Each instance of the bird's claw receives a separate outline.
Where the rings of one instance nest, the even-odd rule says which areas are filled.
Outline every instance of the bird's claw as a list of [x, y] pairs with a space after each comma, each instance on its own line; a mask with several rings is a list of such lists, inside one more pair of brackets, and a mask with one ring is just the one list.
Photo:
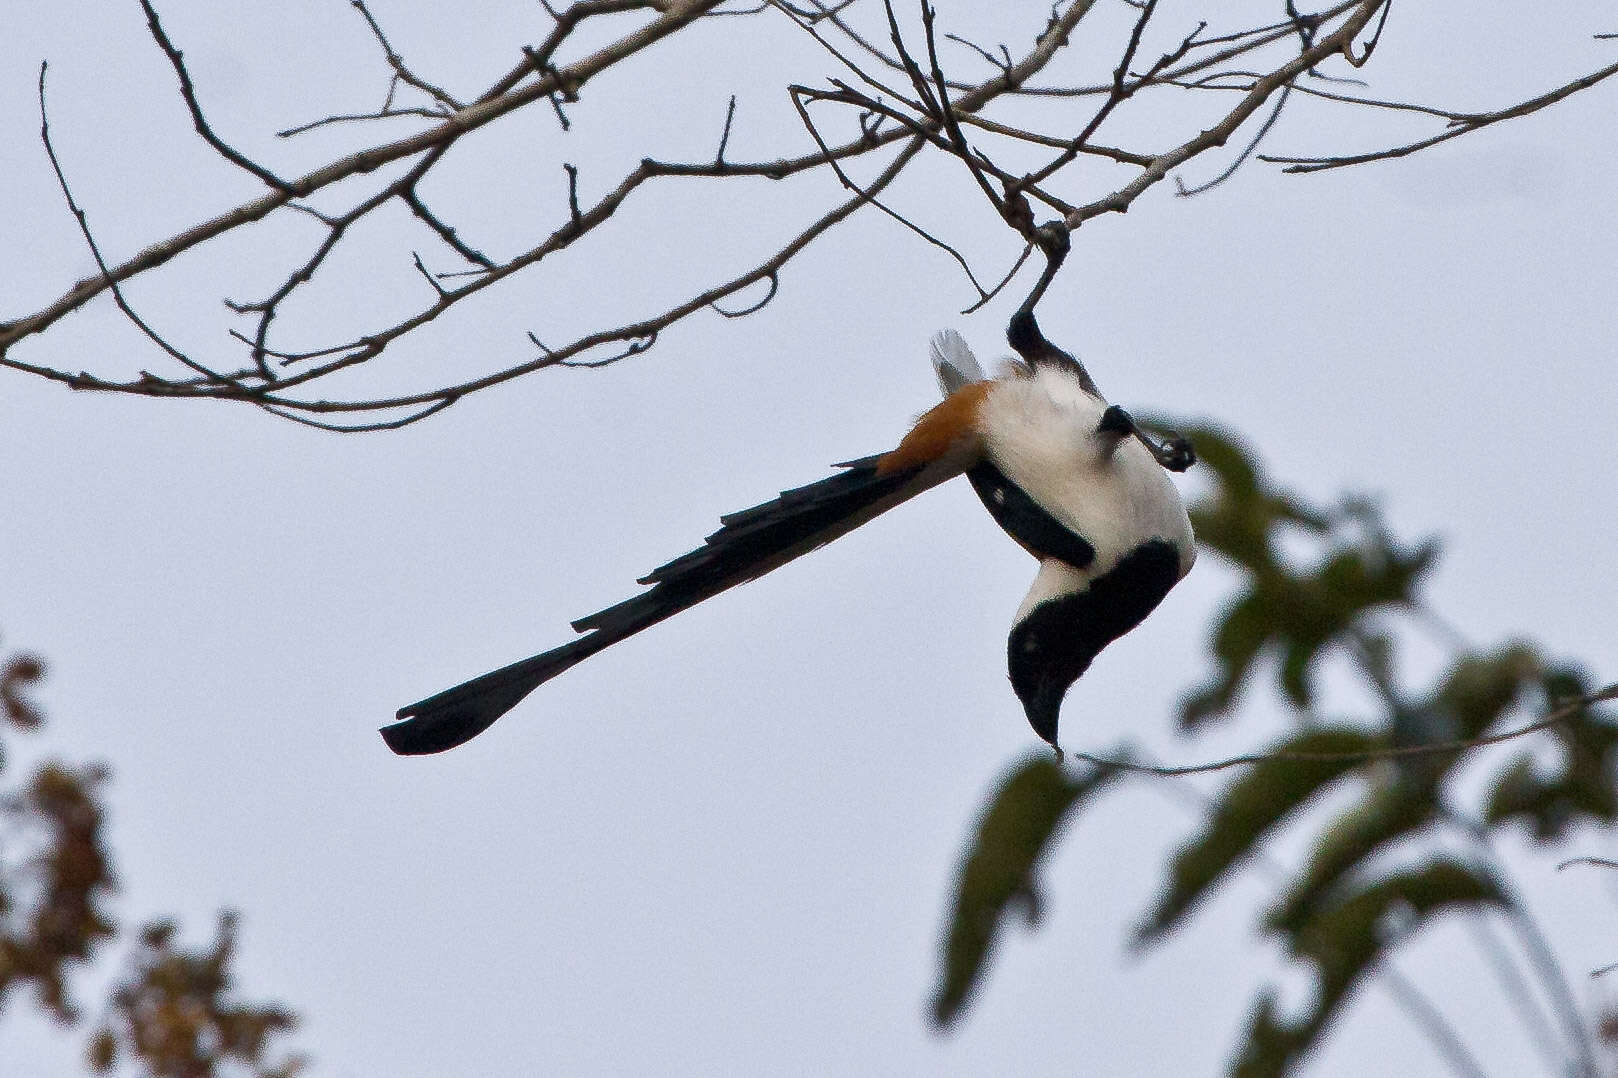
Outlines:
[[1198, 461], [1194, 448], [1189, 440], [1178, 435], [1173, 435], [1161, 443], [1155, 442], [1141, 434], [1143, 441], [1159, 464], [1167, 470], [1178, 473], [1184, 473]]

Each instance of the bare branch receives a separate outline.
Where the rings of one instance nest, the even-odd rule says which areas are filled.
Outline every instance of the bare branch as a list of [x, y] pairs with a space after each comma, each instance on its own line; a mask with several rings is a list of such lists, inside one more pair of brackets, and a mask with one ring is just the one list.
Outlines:
[[1223, 145], [1241, 124], [1257, 110], [1269, 96], [1330, 56], [1352, 47], [1352, 43], [1381, 7], [1385, 0], [1361, 0], [1340, 26], [1290, 61], [1257, 81], [1223, 120], [1174, 149], [1158, 156], [1130, 183], [1106, 196], [1077, 209], [1066, 218], [1069, 228], [1076, 228], [1084, 221], [1105, 213], [1126, 211], [1140, 194], [1163, 179], [1170, 170], [1208, 149]]
[[[1188, 23], [1144, 71], [1136, 63], [1161, 12], [1156, 0], [1140, 0], [1127, 35], [1120, 31], [1095, 85], [1035, 86], [1094, 6], [1094, 0], [1059, 0], [1037, 35], [997, 52], [944, 32], [927, 0], [918, 10], [926, 54], [908, 46], [892, 0], [870, 11], [887, 26], [889, 41], [879, 49], [856, 29], [851, 0], [778, 0], [722, 6], [722, 0], [581, 0], [550, 12], [555, 24], [469, 103], [421, 76], [398, 54], [365, 0], [351, 0], [387, 63], [386, 99], [374, 114], [337, 113], [280, 133], [406, 116], [424, 123], [410, 135], [348, 154], [294, 178], [277, 177], [230, 148], [206, 122], [181, 55], [163, 31], [150, 0], [142, 0], [152, 34], [172, 65], [197, 132], [214, 151], [268, 185], [260, 196], [140, 250], [119, 264], [104, 259], [41, 127], [66, 200], [100, 268], [33, 314], [0, 323], [0, 366], [79, 388], [157, 397], [234, 400], [295, 416], [401, 411], [401, 417], [326, 428], [381, 429], [429, 415], [481, 389], [547, 367], [608, 365], [644, 352], [658, 333], [707, 308], [732, 319], [758, 312], [778, 294], [783, 263], [825, 229], [868, 205], [950, 256], [975, 294], [969, 312], [1004, 292], [1036, 246], [1046, 257], [1044, 271], [1023, 305], [1028, 311], [1050, 285], [1068, 232], [1097, 215], [1122, 211], [1185, 163], [1223, 147], [1251, 117], [1264, 117], [1245, 147], [1211, 183], [1223, 182], [1248, 160], [1285, 107], [1352, 107], [1433, 115], [1450, 127], [1424, 142], [1359, 157], [1282, 159], [1299, 172], [1400, 155], [1544, 107], [1618, 72], [1617, 64], [1534, 99], [1490, 114], [1461, 113], [1321, 88], [1321, 65], [1336, 56], [1363, 65], [1386, 29], [1387, 0], [1340, 0], [1319, 13], [1302, 13], [1288, 0], [1286, 20], [1247, 28]], [[465, 136], [525, 108], [552, 105], [565, 128], [574, 122], [562, 110], [596, 76], [700, 20], [716, 15], [787, 17], [850, 73], [820, 88], [786, 87], [811, 145], [751, 161], [731, 161], [737, 97], [730, 96], [717, 146], [678, 161], [646, 157], [592, 204], [581, 204], [577, 166], [550, 159], [567, 174], [567, 199], [535, 234], [510, 243], [514, 256], [463, 237], [447, 194], [422, 186]], [[835, 176], [847, 195], [768, 259], [724, 283], [690, 291], [665, 311], [581, 334], [571, 343], [530, 357], [459, 382], [385, 397], [318, 397], [313, 383], [369, 362], [468, 299], [568, 249], [590, 253], [619, 209], [633, 197], [639, 205], [680, 181], [780, 180], [819, 171]], [[247, 355], [220, 362], [185, 355], [139, 318], [123, 294], [124, 282], [287, 208], [318, 223], [309, 247], [263, 297], [226, 304], [252, 324], [227, 330]], [[460, 265], [429, 271], [434, 256], [423, 244], [399, 242], [392, 257], [408, 261], [432, 288], [389, 325], [347, 325], [333, 339], [284, 343], [296, 327], [281, 314], [315, 277], [334, 274], [360, 223], [396, 200], [410, 212], [412, 224], [454, 254]], [[886, 190], [899, 169], [929, 148], [961, 164], [997, 215], [1019, 235], [1011, 272], [986, 288], [949, 231], [930, 225], [937, 199], [908, 204]], [[183, 369], [117, 379], [22, 361], [13, 346], [41, 334], [101, 293], [110, 291], [122, 314]], [[1173, 148], [1104, 145], [1092, 140], [1137, 98], [1189, 93], [1232, 95], [1211, 127], [1201, 115]], [[1027, 96], [1101, 99], [1080, 113], [1032, 124], [1002, 106]], [[607, 44], [579, 57], [568, 49], [579, 26], [636, 13]], [[951, 79], [940, 52], [940, 35], [990, 67], [980, 84]], [[875, 162], [876, 182], [851, 163], [862, 158]], [[1105, 170], [1070, 166], [1097, 157], [1109, 163]], [[423, 95], [416, 104], [399, 104], [406, 87]]]
[[[100, 277], [84, 280], [40, 312], [6, 324], [0, 331], [0, 356], [19, 340], [39, 333], [116, 283], [153, 268], [198, 245], [242, 225], [260, 220], [293, 199], [427, 150], [446, 148], [460, 137], [534, 101], [567, 87], [573, 93], [593, 76], [682, 28], [719, 0], [666, 0], [657, 19], [576, 63], [520, 87], [516, 84], [532, 70], [526, 63], [496, 84], [495, 90], [427, 131], [347, 156], [304, 175], [271, 192], [150, 247]], [[615, 10], [651, 5], [647, 3], [617, 4]]]
[[[433, 319], [447, 307], [515, 270], [509, 262], [461, 289], [450, 289], [429, 309], [379, 334], [295, 359], [336, 354], [328, 363], [280, 380], [273, 392], [248, 389], [226, 391], [203, 384], [164, 381], [125, 383], [109, 382], [85, 375], [55, 378], [80, 387], [172, 398], [197, 397], [244, 401], [263, 407], [307, 414], [324, 414], [397, 410], [452, 403], [467, 395], [550, 366], [603, 366], [604, 362], [574, 358], [607, 343], [645, 341], [675, 322], [771, 276], [818, 236], [843, 221], [893, 181], [922, 147], [917, 139], [902, 149], [879, 177], [866, 186], [866, 190], [829, 211], [759, 265], [654, 316], [618, 327], [589, 333], [560, 348], [546, 350], [542, 356], [475, 379], [428, 392], [364, 401], [299, 400], [285, 396], [285, 390], [364, 362], [381, 353], [392, 340]], [[651, 173], [653, 163], [646, 162], [614, 193], [618, 200]], [[393, 422], [393, 427], [417, 420], [441, 408], [430, 408], [415, 417]], [[392, 429], [384, 425], [366, 425], [353, 430]], [[537, 249], [520, 258], [538, 259]], [[614, 362], [633, 352], [626, 352], [605, 362]]]
[[433, 289], [441, 301], [446, 294], [446, 290], [426, 268], [421, 259], [419, 253], [412, 252], [412, 259], [415, 268]]

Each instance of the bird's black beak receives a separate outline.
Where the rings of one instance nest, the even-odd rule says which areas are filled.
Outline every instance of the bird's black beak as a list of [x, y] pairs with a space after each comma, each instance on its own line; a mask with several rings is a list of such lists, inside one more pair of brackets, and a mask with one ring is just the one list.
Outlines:
[[1041, 602], [1014, 626], [1008, 640], [1008, 670], [1013, 689], [1023, 704], [1029, 723], [1038, 736], [1056, 748], [1060, 707], [1069, 687], [1083, 674], [1098, 648], [1083, 633], [1086, 615], [1095, 613], [1084, 592]]
[[1041, 679], [1033, 693], [1022, 700], [1029, 723], [1036, 734], [1044, 741], [1056, 748], [1061, 704], [1068, 686], [1051, 680]]

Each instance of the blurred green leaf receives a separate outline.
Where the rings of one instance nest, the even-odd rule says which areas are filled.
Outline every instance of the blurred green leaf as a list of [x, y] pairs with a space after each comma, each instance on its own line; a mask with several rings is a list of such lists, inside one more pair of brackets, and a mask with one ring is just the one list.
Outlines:
[[1264, 991], [1256, 997], [1246, 1041], [1231, 1068], [1232, 1078], [1280, 1078], [1287, 1073], [1292, 1062], [1308, 1050], [1315, 1031], [1297, 1027], [1278, 1018], [1274, 991]]
[[1541, 676], [1542, 662], [1531, 647], [1515, 642], [1489, 654], [1462, 657], [1451, 669], [1436, 695], [1435, 705], [1450, 713], [1454, 719], [1454, 738], [1469, 739], [1482, 735], [1519, 699], [1524, 689], [1533, 686]]
[[[1274, 533], [1280, 525], [1296, 525], [1313, 532], [1324, 532], [1330, 528], [1330, 517], [1269, 484], [1257, 462], [1234, 434], [1211, 425], [1170, 423], [1165, 425], [1182, 431], [1195, 446], [1203, 474], [1213, 476], [1214, 490], [1188, 507], [1199, 542], [1248, 570], [1262, 571], [1275, 564]], [[1149, 425], [1164, 425], [1152, 420]]]
[[1385, 948], [1444, 911], [1501, 902], [1501, 896], [1493, 884], [1457, 861], [1440, 857], [1423, 868], [1389, 875], [1363, 886], [1315, 912], [1290, 933], [1289, 948], [1293, 956], [1311, 961], [1319, 979], [1312, 1006], [1297, 1019], [1287, 1020], [1277, 1016], [1273, 994], [1261, 995], [1254, 1009], [1247, 1039], [1232, 1072], [1240, 1078], [1281, 1078], [1308, 1051], [1334, 1017], [1359, 977], [1373, 967]]
[[1310, 669], [1325, 641], [1313, 633], [1296, 635], [1285, 641], [1278, 681], [1283, 694], [1296, 710], [1308, 710], [1313, 706], [1314, 695]]
[[[1168, 888], [1134, 935], [1136, 945], [1148, 944], [1179, 923], [1185, 913], [1276, 824], [1344, 774], [1366, 766], [1364, 759], [1316, 760], [1274, 759], [1254, 765], [1228, 788], [1215, 806], [1203, 833], [1181, 848], [1171, 865]], [[1317, 754], [1366, 752], [1386, 745], [1385, 739], [1357, 730], [1339, 727], [1315, 729], [1269, 747], [1265, 752]]]
[[1034, 874], [1039, 860], [1068, 814], [1116, 773], [1111, 769], [1097, 769], [1074, 777], [1049, 756], [1038, 755], [1016, 766], [1003, 780], [980, 819], [977, 834], [961, 867], [953, 911], [943, 945], [943, 969], [933, 1003], [934, 1024], [945, 1027], [958, 1017], [982, 975], [984, 965], [1006, 915], [1018, 907], [1032, 923], [1041, 907]]
[[[1585, 672], [1577, 666], [1562, 663], [1547, 665], [1541, 673], [1541, 686], [1551, 706], [1558, 706], [1590, 696], [1595, 688]], [[1578, 716], [1590, 713], [1590, 707], [1580, 707], [1577, 712]]]
[[1539, 774], [1532, 751], [1518, 754], [1497, 778], [1491, 790], [1484, 814], [1484, 821], [1490, 828], [1519, 818], [1529, 823], [1536, 838], [1541, 841], [1558, 840], [1575, 818], [1576, 811], [1557, 776]]
[[1298, 932], [1346, 875], [1390, 844], [1425, 826], [1437, 812], [1437, 804], [1429, 787], [1407, 783], [1394, 776], [1379, 782], [1359, 802], [1345, 811], [1321, 832], [1308, 863], [1285, 896], [1268, 915], [1265, 922], [1270, 929], [1286, 933]]
[[[1433, 541], [1405, 551], [1380, 534], [1372, 544], [1358, 542], [1333, 550], [1316, 570], [1295, 572], [1282, 596], [1274, 631], [1284, 652], [1279, 688], [1294, 706], [1304, 710], [1314, 705], [1313, 668], [1321, 653], [1354, 629], [1365, 615], [1385, 606], [1413, 604], [1416, 586], [1435, 561], [1439, 548]], [[1386, 662], [1386, 655], [1374, 657], [1376, 662]]]
[[[1574, 822], [1609, 823], [1618, 818], [1618, 725], [1600, 709], [1580, 706], [1568, 714], [1565, 721], [1547, 729], [1546, 734], [1560, 743], [1561, 758], [1554, 764], [1536, 765], [1534, 752], [1518, 753], [1494, 781], [1484, 813], [1484, 822], [1492, 828], [1520, 820], [1529, 825], [1537, 842], [1558, 842]], [[1555, 667], [1542, 671], [1538, 680], [1552, 708], [1589, 695], [1590, 687], [1581, 673], [1568, 667]]]
[[1261, 488], [1258, 464], [1249, 455], [1238, 438], [1230, 432], [1206, 424], [1188, 426], [1170, 423], [1173, 429], [1180, 430], [1191, 440], [1196, 450], [1199, 464], [1211, 470], [1218, 478], [1224, 496], [1235, 499], [1250, 498], [1260, 494]]
[[1274, 619], [1265, 594], [1255, 588], [1229, 603], [1213, 629], [1211, 648], [1217, 667], [1210, 682], [1192, 693], [1182, 702], [1180, 720], [1183, 727], [1193, 727], [1205, 719], [1225, 712], [1233, 705], [1235, 696], [1270, 636], [1270, 626]]
[[1611, 722], [1588, 717], [1564, 729], [1562, 736], [1567, 748], [1564, 788], [1570, 801], [1592, 823], [1612, 822], [1618, 816], [1618, 794], [1614, 785], [1618, 770], [1618, 727]]
[[[1228, 711], [1261, 654], [1270, 647], [1279, 655], [1278, 686], [1292, 707], [1305, 711], [1314, 705], [1313, 671], [1324, 652], [1357, 628], [1365, 615], [1382, 607], [1413, 604], [1417, 585], [1437, 559], [1438, 545], [1431, 541], [1405, 549], [1382, 529], [1373, 503], [1356, 501], [1330, 513], [1308, 508], [1280, 494], [1267, 494], [1239, 505], [1226, 489], [1194, 506], [1193, 519], [1200, 545], [1227, 555], [1247, 572], [1246, 588], [1225, 608], [1212, 633], [1215, 676], [1181, 702], [1181, 724], [1188, 728]], [[1325, 546], [1314, 566], [1285, 564], [1274, 553], [1277, 529], [1302, 522]]]

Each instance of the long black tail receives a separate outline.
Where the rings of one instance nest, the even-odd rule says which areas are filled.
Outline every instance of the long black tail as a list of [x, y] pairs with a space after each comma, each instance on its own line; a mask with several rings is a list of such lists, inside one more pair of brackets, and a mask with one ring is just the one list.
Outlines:
[[607, 647], [727, 589], [757, 577], [840, 536], [956, 473], [934, 464], [881, 474], [875, 456], [844, 464], [845, 472], [782, 494], [778, 499], [721, 518], [722, 528], [706, 539], [704, 546], [657, 569], [638, 581], [651, 589], [572, 623], [574, 630], [587, 635], [542, 654], [505, 666], [397, 711], [398, 722], [381, 730], [388, 747], [400, 755], [430, 754], [450, 749], [476, 736], [543, 683]]

